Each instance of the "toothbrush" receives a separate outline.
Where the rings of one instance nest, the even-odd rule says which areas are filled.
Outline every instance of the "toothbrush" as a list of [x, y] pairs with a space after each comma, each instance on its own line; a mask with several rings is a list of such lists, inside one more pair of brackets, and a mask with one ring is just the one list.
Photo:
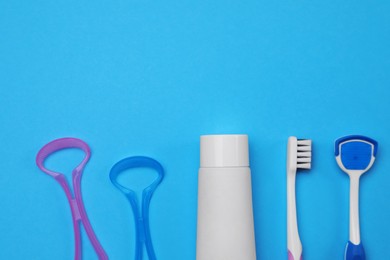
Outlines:
[[359, 213], [359, 182], [361, 175], [369, 170], [372, 166], [374, 162], [378, 147], [378, 143], [372, 139], [365, 136], [353, 135], [340, 138], [335, 143], [335, 154], [337, 163], [342, 170], [349, 175], [350, 179], [350, 227], [349, 240], [346, 246], [344, 260], [366, 260], [364, 248], [361, 242], [360, 234]]
[[295, 185], [296, 175], [297, 169], [311, 169], [311, 148], [312, 144], [311, 140], [299, 140], [295, 137], [289, 137], [288, 141], [287, 152], [287, 229], [288, 251], [288, 260], [302, 260], [302, 246], [298, 230], [296, 208]]

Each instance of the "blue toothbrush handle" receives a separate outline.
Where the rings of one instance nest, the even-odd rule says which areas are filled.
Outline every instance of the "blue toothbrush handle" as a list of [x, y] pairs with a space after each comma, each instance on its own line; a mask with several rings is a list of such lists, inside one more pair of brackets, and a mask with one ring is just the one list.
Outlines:
[[345, 260], [366, 260], [364, 248], [362, 244], [363, 243], [361, 243], [357, 245], [354, 244], [350, 241], [348, 241], [345, 252]]

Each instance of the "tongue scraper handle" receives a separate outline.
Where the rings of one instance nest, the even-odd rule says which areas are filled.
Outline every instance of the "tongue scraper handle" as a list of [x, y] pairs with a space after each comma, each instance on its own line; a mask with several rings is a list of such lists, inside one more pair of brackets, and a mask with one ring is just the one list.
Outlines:
[[351, 175], [350, 178], [350, 229], [349, 240], [346, 246], [345, 253], [345, 260], [365, 260], [365, 252], [362, 244], [360, 238], [360, 234], [359, 211], [359, 185], [360, 175]]
[[[160, 163], [151, 158], [142, 156], [135, 156], [126, 158], [120, 161], [113, 166], [110, 172], [110, 180], [126, 197], [130, 202], [134, 215], [134, 219], [136, 223], [136, 243], [135, 260], [141, 260], [143, 250], [142, 245], [145, 243], [147, 253], [150, 260], [156, 260], [156, 258], [152, 243], [149, 222], [149, 206], [151, 198], [158, 185], [160, 184], [164, 176], [164, 171]], [[117, 178], [119, 174], [125, 170], [133, 168], [151, 168], [157, 171], [158, 175], [157, 179], [142, 191], [142, 210], [140, 214], [136, 193], [134, 191], [127, 188], [118, 183]]]
[[[82, 140], [74, 138], [59, 138], [45, 145], [37, 154], [36, 161], [38, 168], [55, 179], [62, 187], [65, 193], [71, 208], [75, 240], [75, 259], [80, 260], [82, 257], [81, 249], [82, 251], [79, 222], [81, 221], [84, 226], [88, 236], [100, 260], [106, 260], [108, 257], [98, 240], [88, 219], [88, 217], [83, 204], [81, 190], [81, 178], [83, 170], [90, 157], [91, 153], [89, 146]], [[72, 171], [72, 180], [75, 196], [73, 197], [65, 176], [61, 173], [55, 172], [45, 168], [44, 163], [45, 159], [55, 152], [65, 149], [69, 149], [70, 148], [77, 148], [83, 150], [85, 154], [85, 156], [81, 163]]]

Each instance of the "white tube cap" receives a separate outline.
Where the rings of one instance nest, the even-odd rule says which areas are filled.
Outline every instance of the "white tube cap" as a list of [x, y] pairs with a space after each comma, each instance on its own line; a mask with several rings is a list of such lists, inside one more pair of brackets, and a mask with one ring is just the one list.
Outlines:
[[200, 139], [200, 167], [249, 167], [248, 135], [203, 135]]

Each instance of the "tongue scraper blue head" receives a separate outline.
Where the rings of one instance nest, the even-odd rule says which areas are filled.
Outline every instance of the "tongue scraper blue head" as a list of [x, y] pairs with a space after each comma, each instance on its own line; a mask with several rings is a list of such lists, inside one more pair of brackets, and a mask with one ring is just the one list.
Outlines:
[[335, 154], [337, 162], [341, 169], [345, 172], [350, 175], [354, 173], [362, 174], [370, 169], [374, 162], [377, 151], [378, 145], [376, 141], [370, 138], [364, 136], [354, 135], [339, 138], [335, 144]]
[[363, 136], [354, 135], [343, 137], [337, 140], [335, 144], [335, 152], [336, 160], [340, 168], [350, 176], [350, 230], [349, 241], [347, 244], [345, 251], [345, 260], [365, 260], [365, 254], [363, 246], [360, 239], [359, 208], [359, 204], [358, 200], [359, 194], [359, 180], [361, 175], [370, 169], [373, 164], [374, 163], [378, 147], [378, 143], [373, 139]]

